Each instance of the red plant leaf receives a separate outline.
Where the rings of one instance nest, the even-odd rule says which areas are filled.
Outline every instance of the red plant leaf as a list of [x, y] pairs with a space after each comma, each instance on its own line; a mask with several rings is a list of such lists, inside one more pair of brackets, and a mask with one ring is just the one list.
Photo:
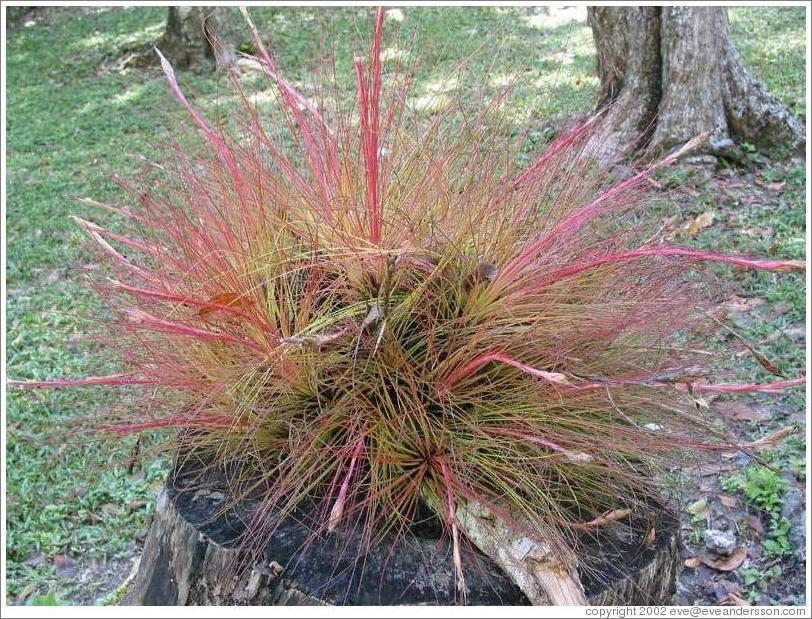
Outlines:
[[153, 385], [157, 383], [154, 379], [128, 374], [114, 374], [107, 376], [93, 376], [77, 378], [73, 379], [65, 378], [46, 380], [8, 380], [7, 385], [11, 387], [26, 388], [50, 388], [73, 387], [113, 386]]
[[254, 304], [251, 300], [240, 294], [231, 292], [224, 292], [215, 295], [208, 299], [202, 307], [198, 311], [199, 316], [204, 319], [210, 319], [215, 313], [224, 311], [233, 314], [235, 310], [244, 310], [249, 308]]

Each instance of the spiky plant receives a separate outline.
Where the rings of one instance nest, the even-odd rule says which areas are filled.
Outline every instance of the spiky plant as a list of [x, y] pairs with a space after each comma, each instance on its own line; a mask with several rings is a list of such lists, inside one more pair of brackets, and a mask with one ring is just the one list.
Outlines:
[[123, 216], [129, 223], [120, 233], [77, 218], [96, 243], [110, 278], [96, 284], [118, 319], [108, 325], [127, 372], [112, 376], [50, 381], [43, 385], [145, 386], [151, 403], [104, 423], [100, 430], [120, 434], [175, 428], [164, 436], [169, 450], [205, 452], [212, 465], [239, 463], [242, 472], [233, 494], [261, 488], [262, 505], [251, 540], [259, 547], [283, 517], [307, 507], [326, 534], [339, 535], [344, 526], [362, 527], [368, 544], [407, 530], [421, 503], [432, 507], [452, 538], [459, 582], [464, 592], [460, 543], [474, 528], [459, 515], [488, 512], [519, 536], [536, 541], [563, 557], [575, 542], [574, 533], [600, 527], [607, 509], [619, 518], [649, 499], [657, 470], [687, 451], [737, 449], [697, 405], [706, 391], [777, 390], [802, 383], [803, 378], [764, 385], [714, 384], [708, 377], [709, 359], [681, 345], [678, 337], [706, 319], [709, 281], [696, 266], [707, 261], [778, 271], [804, 268], [800, 263], [738, 257], [653, 242], [645, 214], [653, 171], [676, 160], [681, 150], [618, 181], [599, 157], [593, 118], [554, 140], [526, 170], [514, 168], [514, 146], [497, 125], [504, 92], [474, 116], [444, 108], [428, 121], [408, 112], [406, 74], [382, 63], [384, 9], [377, 12], [368, 60], [356, 59], [357, 104], [329, 114], [286, 81], [252, 25], [257, 64], [268, 74], [279, 103], [273, 119], [265, 118], [231, 76], [241, 103], [219, 128], [188, 102], [167, 60], [160, 58], [172, 93], [189, 114], [201, 139], [199, 150], [175, 148], [170, 158], [139, 183], [119, 180], [133, 199], [128, 206], [97, 205]]

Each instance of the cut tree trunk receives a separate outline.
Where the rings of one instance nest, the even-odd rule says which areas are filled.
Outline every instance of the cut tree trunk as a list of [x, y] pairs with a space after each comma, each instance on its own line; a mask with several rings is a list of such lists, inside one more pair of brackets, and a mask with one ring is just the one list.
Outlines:
[[175, 67], [186, 68], [214, 62], [219, 66], [232, 66], [236, 61], [236, 45], [242, 41], [244, 33], [240, 26], [243, 22], [236, 8], [196, 6], [169, 7], [165, 31], [156, 45]]
[[[460, 604], [450, 541], [430, 516], [412, 530], [410, 536], [394, 545], [384, 543], [372, 545], [359, 559], [360, 540], [352, 529], [341, 538], [314, 539], [312, 531], [301, 519], [289, 518], [275, 531], [262, 556], [240, 550], [239, 538], [245, 531], [245, 515], [254, 509], [248, 500], [231, 506], [222, 477], [201, 482], [199, 476], [172, 476], [159, 500], [135, 578], [124, 603], [135, 605], [306, 605], [329, 604], [374, 605], [403, 604]], [[652, 509], [657, 519], [654, 541], [645, 546], [642, 541], [652, 525], [647, 516], [612, 525], [589, 543], [587, 564], [578, 567], [587, 603], [605, 605], [670, 604], [680, 566], [678, 520], [659, 508]], [[510, 563], [495, 562], [471, 546], [462, 547], [469, 604], [518, 605], [541, 603], [538, 597], [527, 597], [502, 566], [510, 568]], [[475, 519], [480, 523], [463, 522], [469, 532], [485, 521], [481, 518], [458, 512], [461, 521]], [[517, 550], [522, 540], [498, 540], [506, 549]]]
[[731, 40], [726, 7], [644, 7], [588, 7], [588, 22], [592, 29], [597, 53], [597, 69], [601, 84], [599, 109], [606, 108], [601, 135], [605, 152], [615, 157], [645, 148], [654, 151], [662, 151], [704, 133], [711, 135], [706, 148], [711, 154], [735, 158], [741, 154], [736, 145], [744, 142], [792, 153], [801, 153], [805, 146], [805, 126], [748, 71]]

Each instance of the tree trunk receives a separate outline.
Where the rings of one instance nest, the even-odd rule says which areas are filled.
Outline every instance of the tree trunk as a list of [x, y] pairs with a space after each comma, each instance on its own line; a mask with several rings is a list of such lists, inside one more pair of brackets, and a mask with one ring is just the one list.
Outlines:
[[[357, 531], [350, 530], [345, 538], [321, 537], [312, 544], [312, 529], [299, 518], [291, 518], [280, 525], [262, 554], [240, 552], [239, 541], [253, 508], [249, 501], [231, 505], [226, 483], [220, 478], [170, 476], [166, 490], [161, 494], [136, 575], [124, 603], [136, 605], [177, 605], [452, 604], [461, 602], [448, 536], [426, 519], [402, 545], [377, 544], [366, 550], [359, 561]], [[545, 570], [546, 554], [528, 546], [525, 539], [512, 539], [489, 515], [462, 510], [456, 513], [466, 531], [474, 536], [476, 547], [486, 540], [484, 552], [497, 558], [493, 561], [471, 545], [462, 547], [469, 604], [503, 605], [542, 604], [552, 601], [606, 605], [671, 604], [680, 565], [678, 520], [664, 512], [654, 524], [644, 517], [609, 526], [589, 548], [587, 562], [579, 576], [584, 585], [574, 600], [570, 593], [545, 598], [534, 582], [515, 583], [517, 570], [543, 584], [555, 580], [567, 587], [569, 579], [552, 578]], [[656, 533], [648, 544], [640, 544], [647, 531]]]
[[174, 66], [185, 68], [197, 66], [213, 61], [219, 66], [232, 66], [236, 60], [236, 46], [242, 39], [239, 26], [242, 22], [236, 9], [220, 7], [190, 6], [169, 7], [165, 31], [156, 45]]
[[708, 133], [710, 137], [706, 148], [711, 154], [736, 158], [736, 142], [746, 142], [791, 152], [802, 152], [805, 146], [805, 126], [746, 69], [732, 42], [726, 7], [677, 7], [588, 7], [588, 22], [592, 29], [597, 53], [597, 69], [601, 84], [599, 108], [605, 110], [601, 135], [605, 152], [612, 156], [621, 156], [643, 148], [660, 151], [682, 143], [699, 134]]

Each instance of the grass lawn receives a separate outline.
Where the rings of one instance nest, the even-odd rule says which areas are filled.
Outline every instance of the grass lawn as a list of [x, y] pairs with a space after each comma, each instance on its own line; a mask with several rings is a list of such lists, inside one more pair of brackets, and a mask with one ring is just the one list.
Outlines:
[[[111, 371], [103, 350], [86, 337], [92, 330], [89, 319], [104, 309], [81, 282], [93, 273], [82, 236], [69, 220], [70, 213], [104, 220], [104, 215], [76, 202], [82, 196], [114, 202], [122, 197], [108, 177], [115, 172], [125, 177], [137, 167], [137, 154], [151, 156], [181, 118], [157, 69], [120, 69], [120, 62], [129, 52], [155, 41], [162, 32], [166, 8], [129, 7], [113, 9], [49, 9], [36, 19], [8, 30], [7, 65], [7, 374], [16, 378], [46, 378]], [[110, 594], [129, 570], [137, 533], [145, 526], [166, 465], [146, 459], [127, 470], [132, 441], [102, 445], [85, 436], [64, 435], [65, 420], [109, 407], [109, 394], [87, 390], [7, 394], [7, 599], [37, 603], [114, 601]], [[407, 8], [396, 11], [404, 47], [391, 52], [422, 51], [415, 93], [428, 105], [452, 89], [470, 89], [471, 75], [493, 89], [513, 80], [517, 86], [509, 107], [515, 130], [528, 129], [528, 154], [544, 141], [550, 119], [590, 111], [598, 84], [594, 71], [594, 51], [583, 8]], [[723, 170], [713, 182], [693, 180], [689, 173], [670, 172], [661, 180], [668, 187], [684, 191], [659, 214], [676, 228], [706, 212], [714, 212], [714, 223], [682, 242], [791, 258], [804, 258], [804, 162], [769, 162], [752, 153], [749, 170]], [[800, 115], [805, 115], [804, 8], [745, 8], [730, 9], [733, 35], [746, 61], [779, 97]], [[797, 329], [805, 323], [804, 277], [732, 272], [738, 296], [763, 300], [754, 313], [733, 315], [730, 323], [793, 376], [802, 374], [805, 360]], [[294, 82], [306, 74], [311, 49], [323, 39], [335, 45], [341, 74], [349, 73], [350, 50], [367, 24], [361, 9], [255, 9], [256, 22], [272, 37], [282, 67]], [[224, 101], [224, 87], [213, 73], [183, 74], [182, 83], [204, 110]], [[803, 418], [804, 396], [799, 390], [771, 402], [792, 417]], [[734, 359], [743, 377], [769, 377], [751, 358]], [[777, 455], [788, 460], [803, 453], [803, 442], [794, 442], [793, 453]], [[469, 65], [459, 79], [455, 66], [462, 59]]]

